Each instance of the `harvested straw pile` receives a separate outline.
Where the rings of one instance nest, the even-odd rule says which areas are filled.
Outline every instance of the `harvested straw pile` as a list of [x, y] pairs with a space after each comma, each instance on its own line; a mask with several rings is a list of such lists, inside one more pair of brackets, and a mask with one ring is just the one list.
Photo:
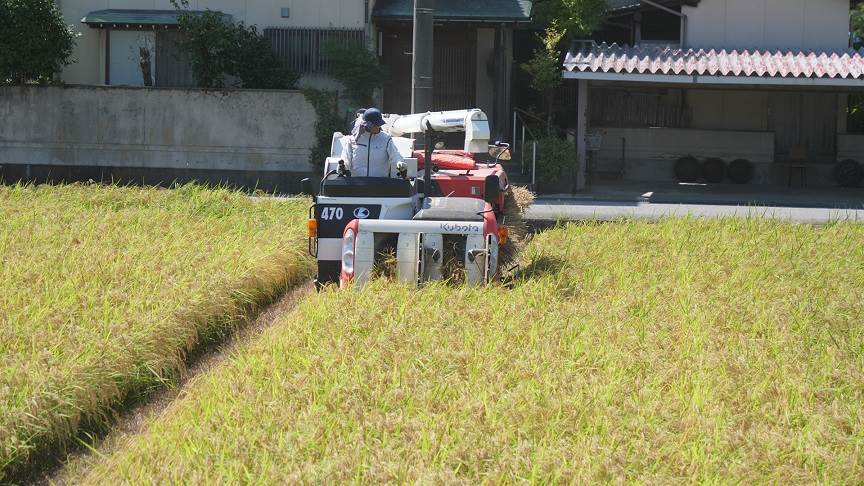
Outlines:
[[505, 205], [503, 214], [504, 220], [504, 225], [509, 229], [509, 241], [500, 250], [500, 262], [505, 271], [507, 266], [515, 262], [519, 253], [525, 245], [530, 234], [528, 227], [524, 218], [525, 211], [535, 201], [535, 194], [527, 188], [518, 186], [511, 186], [510, 190], [505, 193]]

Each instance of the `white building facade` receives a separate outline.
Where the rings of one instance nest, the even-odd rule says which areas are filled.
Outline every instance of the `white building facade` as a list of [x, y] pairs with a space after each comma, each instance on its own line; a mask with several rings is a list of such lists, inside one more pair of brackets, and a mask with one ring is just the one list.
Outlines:
[[[71, 84], [143, 86], [143, 76], [139, 65], [141, 47], [150, 51], [153, 77], [162, 78], [159, 68], [171, 69], [169, 60], [159, 56], [175, 56], [173, 44], [176, 40], [176, 9], [170, 0], [57, 0], [67, 23], [73, 26], [80, 34], [72, 57], [74, 62], [65, 68], [61, 77], [64, 82]], [[235, 21], [257, 26], [261, 30], [282, 30], [288, 32], [304, 32], [311, 37], [315, 32], [342, 31], [353, 33], [353, 38], [367, 38], [371, 33], [369, 14], [375, 0], [189, 0], [188, 9], [194, 11], [210, 10], [220, 12]], [[167, 85], [190, 84], [189, 73], [182, 76], [168, 76]]]

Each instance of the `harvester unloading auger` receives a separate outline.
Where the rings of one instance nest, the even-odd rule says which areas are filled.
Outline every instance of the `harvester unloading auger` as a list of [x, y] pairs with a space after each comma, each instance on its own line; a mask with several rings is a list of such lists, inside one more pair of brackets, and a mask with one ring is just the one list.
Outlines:
[[[506, 265], [515, 258], [516, 248], [526, 233], [521, 213], [534, 198], [527, 190], [511, 187], [500, 161], [509, 159], [509, 145], [500, 142], [490, 145], [489, 120], [480, 109], [405, 115], [386, 115], [383, 130], [390, 134], [406, 165], [397, 177], [352, 177], [345, 171], [340, 156], [349, 138], [338, 132], [334, 134], [330, 157], [325, 160], [324, 175], [316, 191], [308, 179], [304, 181], [313, 198], [309, 222], [309, 251], [318, 261], [317, 286], [336, 282], [342, 287], [365, 284], [380, 265], [394, 265], [396, 279], [416, 286], [427, 281], [451, 278], [454, 261], [467, 285], [482, 285], [499, 280]], [[436, 149], [438, 133], [465, 132], [464, 147], [460, 150]], [[411, 134], [424, 134], [425, 151], [416, 151]], [[391, 167], [392, 175], [400, 172]]]

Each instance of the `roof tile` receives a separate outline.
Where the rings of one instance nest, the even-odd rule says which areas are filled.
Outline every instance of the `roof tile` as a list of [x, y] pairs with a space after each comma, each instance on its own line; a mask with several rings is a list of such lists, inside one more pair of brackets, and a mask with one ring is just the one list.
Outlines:
[[673, 47], [626, 47], [603, 44], [594, 46], [587, 50], [573, 51], [567, 54], [564, 64], [566, 71], [665, 75], [789, 77], [821, 78], [864, 79], [864, 51], [844, 50], [829, 51], [731, 50], [682, 49]]

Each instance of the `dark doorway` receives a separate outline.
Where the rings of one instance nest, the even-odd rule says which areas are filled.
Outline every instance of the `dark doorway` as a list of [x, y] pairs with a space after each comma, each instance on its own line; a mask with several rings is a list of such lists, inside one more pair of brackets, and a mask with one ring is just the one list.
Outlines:
[[[433, 98], [432, 111], [436, 111], [473, 108], [476, 103], [477, 42], [476, 28], [471, 27], [455, 27], [444, 26], [435, 28]], [[393, 28], [382, 31], [382, 62], [386, 67], [389, 75], [384, 87], [383, 109], [385, 112], [407, 114], [411, 109], [411, 74], [412, 30], [404, 28]]]

